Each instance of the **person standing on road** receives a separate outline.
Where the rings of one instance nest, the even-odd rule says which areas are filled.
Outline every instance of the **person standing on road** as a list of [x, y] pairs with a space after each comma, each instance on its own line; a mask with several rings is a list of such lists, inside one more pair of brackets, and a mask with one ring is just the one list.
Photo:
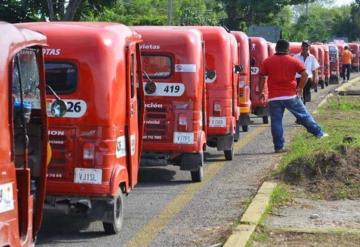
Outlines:
[[[310, 43], [307, 41], [303, 41], [301, 47], [301, 51], [300, 53], [295, 55], [294, 58], [295, 58], [303, 63], [306, 69], [308, 76], [307, 82], [306, 82], [304, 87], [302, 99], [304, 104], [311, 101], [311, 89], [312, 85], [318, 86], [316, 84], [318, 75], [317, 70], [320, 66], [317, 60], [314, 55], [310, 54]], [[300, 81], [301, 75], [297, 73], [296, 75], [297, 85], [299, 85]]]
[[353, 55], [349, 49], [349, 47], [347, 46], [345, 46], [344, 49], [342, 56], [342, 71], [343, 83], [348, 81], [350, 78], [351, 69], [352, 59]]
[[[271, 121], [271, 131], [274, 145], [275, 153], [287, 152], [284, 148], [283, 126], [282, 122], [285, 109], [290, 111], [308, 131], [318, 138], [326, 137], [329, 134], [325, 134], [308, 111], [300, 98], [303, 96], [303, 89], [308, 78], [307, 72], [303, 63], [289, 55], [289, 42], [285, 40], [279, 40], [276, 45], [276, 54], [264, 60], [261, 66], [260, 73], [261, 77], [260, 84], [261, 99], [265, 100], [264, 86], [267, 80], [269, 97], [268, 102]], [[300, 74], [300, 80], [298, 86], [295, 79], [296, 73]]]

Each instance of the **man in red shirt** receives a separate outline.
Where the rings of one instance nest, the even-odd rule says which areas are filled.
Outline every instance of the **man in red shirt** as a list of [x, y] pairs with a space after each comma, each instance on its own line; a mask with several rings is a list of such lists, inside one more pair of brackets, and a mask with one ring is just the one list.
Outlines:
[[[261, 77], [260, 86], [260, 91], [264, 100], [264, 85], [267, 79], [269, 93], [268, 102], [271, 121], [271, 129], [275, 151], [277, 153], [285, 152], [284, 146], [283, 127], [282, 122], [284, 110], [288, 109], [306, 129], [316, 137], [320, 138], [328, 136], [315, 121], [311, 115], [306, 109], [301, 99], [303, 93], [303, 89], [308, 77], [304, 64], [289, 55], [289, 43], [285, 40], [279, 40], [276, 45], [276, 53], [272, 56], [264, 60], [260, 70]], [[298, 87], [295, 78], [296, 72], [301, 75], [300, 81]]]

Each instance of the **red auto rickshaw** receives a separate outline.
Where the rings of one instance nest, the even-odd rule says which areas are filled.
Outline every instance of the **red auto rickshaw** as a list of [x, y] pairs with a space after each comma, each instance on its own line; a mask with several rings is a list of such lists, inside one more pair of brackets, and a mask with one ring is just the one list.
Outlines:
[[275, 44], [270, 42], [267, 42], [268, 48], [268, 55], [269, 57], [275, 54], [276, 52], [275, 48]]
[[232, 31], [232, 33], [237, 40], [238, 44], [238, 51], [239, 63], [242, 68], [241, 72], [240, 72], [238, 88], [239, 89], [238, 93], [239, 97], [240, 115], [239, 123], [245, 133], [248, 131], [248, 127], [250, 124], [251, 105], [250, 96], [250, 60], [249, 45], [249, 41], [248, 37], [244, 32], [236, 31]]
[[321, 45], [323, 44], [312, 44], [312, 48], [313, 46], [316, 50], [317, 48], [318, 57], [316, 57], [318, 61], [320, 66], [318, 70], [318, 78], [319, 82], [318, 82], [322, 89], [326, 88], [325, 87], [325, 51], [323, 46]]
[[260, 99], [261, 93], [259, 88], [260, 78], [260, 73], [259, 75], [261, 65], [264, 60], [268, 57], [268, 46], [266, 40], [260, 37], [250, 37], [250, 55], [251, 77], [251, 96], [250, 96], [252, 104], [252, 113], [262, 118], [264, 124], [268, 124], [268, 105], [267, 107], [268, 92], [267, 83], [265, 83], [264, 91], [265, 93], [265, 100]]
[[344, 76], [342, 74], [342, 55], [344, 50], [345, 44], [341, 43], [337, 43], [336, 45], [338, 49], [339, 59], [339, 65], [340, 77]]
[[[124, 25], [108, 23], [55, 22], [51, 23], [30, 23], [20, 25], [45, 34], [48, 38], [49, 47], [45, 49], [46, 73], [46, 83], [66, 102], [67, 110], [63, 119], [54, 118], [49, 111], [49, 138], [53, 153], [53, 157], [49, 166], [48, 173], [46, 206], [50, 208], [85, 213], [89, 218], [102, 221], [105, 233], [114, 235], [120, 231], [123, 221], [124, 195], [130, 192], [137, 183], [142, 135], [142, 104], [139, 100], [137, 86], [142, 84], [140, 48], [141, 37]], [[55, 98], [49, 94], [48, 101], [52, 102]]]
[[204, 156], [204, 150], [206, 146], [206, 105], [204, 63], [204, 53], [202, 35], [198, 30], [171, 27], [148, 26], [144, 27], [131, 27], [142, 36], [144, 42], [141, 46], [145, 100], [145, 121], [143, 141], [143, 150], [141, 164], [143, 166], [174, 164], [180, 166], [180, 170], [187, 170], [191, 172], [192, 181], [197, 182], [201, 181], [203, 176]]
[[238, 88], [240, 76], [239, 75], [243, 69], [241, 65], [240, 67], [239, 61], [240, 62], [239, 58], [238, 49], [238, 43], [235, 37], [230, 32], [229, 35], [231, 47], [231, 68], [233, 68], [232, 79], [232, 85], [233, 103], [232, 105], [235, 118], [236, 122], [236, 124], [234, 136], [234, 141], [237, 142], [240, 138], [240, 126], [241, 128], [240, 121], [239, 90]]
[[302, 48], [301, 47], [301, 43], [299, 42], [290, 42], [289, 53], [292, 57], [293, 56], [299, 53], [300, 53]]
[[324, 50], [324, 67], [325, 81], [325, 85], [328, 86], [329, 84], [331, 74], [330, 73], [330, 59], [329, 46], [327, 44], [323, 44]]
[[43, 48], [46, 44], [46, 37], [41, 34], [26, 29], [18, 28], [8, 23], [0, 22], [0, 32], [4, 35], [0, 40], [2, 51], [0, 57], [0, 85], [1, 91], [0, 104], [2, 105], [0, 127], [1, 138], [0, 143], [0, 155], [1, 159], [0, 174], [0, 245], [17, 247], [28, 246], [33, 246], [42, 221], [42, 212], [45, 195], [45, 187], [48, 159], [51, 155], [48, 151], [47, 123], [46, 108], [43, 52]]
[[330, 44], [328, 45], [329, 49], [329, 53], [330, 67], [330, 74], [329, 83], [332, 84], [337, 84], [339, 83], [340, 73], [339, 61], [340, 59], [337, 46], [334, 44]]
[[223, 27], [196, 26], [195, 28], [199, 30], [203, 34], [203, 38], [205, 42], [206, 72], [206, 81], [207, 121], [207, 145], [211, 147], [215, 147], [220, 151], [224, 151], [226, 160], [233, 160], [233, 145], [238, 112], [237, 114], [237, 82], [235, 74], [239, 74], [241, 70], [240, 66], [236, 64], [232, 55], [231, 35]]
[[353, 55], [352, 64], [352, 70], [355, 72], [359, 72], [360, 66], [359, 60], [360, 58], [359, 56], [360, 52], [360, 44], [358, 43], [349, 43], [349, 48], [351, 51]]
[[[310, 49], [310, 53], [315, 57], [321, 67], [320, 55], [318, 54], [320, 53], [318, 47], [316, 45], [312, 44], [311, 43]], [[318, 76], [317, 78], [313, 78], [313, 88], [316, 93], [318, 91], [319, 79], [319, 75], [321, 74], [320, 69], [319, 67], [318, 72]]]

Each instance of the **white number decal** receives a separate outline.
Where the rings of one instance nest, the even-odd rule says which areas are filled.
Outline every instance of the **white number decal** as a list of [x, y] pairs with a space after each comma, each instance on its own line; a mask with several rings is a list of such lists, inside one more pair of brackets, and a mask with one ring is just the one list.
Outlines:
[[[86, 102], [82, 100], [70, 99], [65, 99], [64, 102], [66, 103], [67, 107], [67, 111], [64, 117], [71, 118], [79, 118], [83, 116], [86, 112], [87, 110], [87, 106]], [[54, 100], [52, 98], [51, 100], [47, 100], [47, 112], [49, 117], [52, 117], [51, 110], [51, 104]]]
[[251, 67], [251, 75], [257, 75], [259, 72], [259, 68], [257, 67]]
[[173, 96], [171, 97], [178, 96], [182, 96], [185, 91], [185, 85], [181, 83], [164, 83], [156, 82], [156, 90], [154, 93], [150, 94], [146, 93], [144, 89], [144, 91], [145, 95], [156, 96]]

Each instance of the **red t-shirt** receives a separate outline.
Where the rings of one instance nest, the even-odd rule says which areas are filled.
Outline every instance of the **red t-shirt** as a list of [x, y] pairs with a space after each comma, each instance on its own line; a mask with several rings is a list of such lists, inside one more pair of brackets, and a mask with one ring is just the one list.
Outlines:
[[268, 76], [267, 84], [268, 84], [269, 95], [269, 99], [277, 97], [288, 96], [295, 96], [297, 84], [295, 78], [296, 73], [302, 73], [305, 69], [303, 63], [289, 55], [276, 55], [276, 54], [264, 60], [261, 66], [260, 73], [262, 75]]

